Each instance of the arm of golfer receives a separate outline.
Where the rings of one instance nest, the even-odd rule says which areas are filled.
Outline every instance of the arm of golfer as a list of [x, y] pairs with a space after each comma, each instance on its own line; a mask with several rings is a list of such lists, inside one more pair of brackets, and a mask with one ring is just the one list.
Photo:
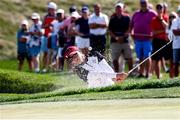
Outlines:
[[93, 71], [89, 72], [90, 77], [91, 76], [95, 76], [101, 78], [105, 80], [105, 79], [110, 78], [115, 82], [117, 82], [125, 80], [128, 76], [128, 74], [124, 72], [120, 73], [115, 73], [101, 72], [96, 72]]

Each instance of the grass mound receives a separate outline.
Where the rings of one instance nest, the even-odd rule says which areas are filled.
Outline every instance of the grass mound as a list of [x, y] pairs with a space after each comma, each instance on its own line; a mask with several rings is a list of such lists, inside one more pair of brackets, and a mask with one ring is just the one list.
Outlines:
[[32, 72], [32, 74], [20, 72], [11, 71], [7, 70], [1, 70], [0, 68], [0, 93], [35, 93], [49, 91], [56, 89], [56, 87], [55, 85], [52, 81], [52, 79], [45, 76], [35, 74], [35, 76]]
[[[64, 96], [68, 95], [81, 94], [95, 92], [99, 92], [114, 91], [119, 90], [123, 91], [127, 90], [142, 89], [160, 88], [162, 88], [176, 87], [180, 86], [180, 79], [175, 79], [173, 80], [150, 80], [134, 81], [130, 81], [132, 80], [122, 83], [123, 84], [119, 84], [112, 86], [100, 88], [88, 89], [80, 89], [72, 90], [61, 92], [51, 94], [50, 96]], [[47, 95], [46, 97], [48, 97]]]

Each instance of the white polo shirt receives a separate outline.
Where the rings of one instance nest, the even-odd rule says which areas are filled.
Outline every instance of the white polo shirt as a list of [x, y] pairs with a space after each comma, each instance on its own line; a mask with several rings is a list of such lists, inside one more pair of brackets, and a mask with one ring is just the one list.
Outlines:
[[88, 57], [86, 62], [82, 64], [75, 67], [75, 70], [78, 76], [82, 79], [87, 82], [89, 88], [105, 87], [109, 86], [114, 85], [113, 77], [114, 78], [116, 78], [117, 73], [115, 73], [113, 69], [111, 67], [106, 61], [104, 58], [98, 57], [98, 55], [96, 54], [92, 55], [94, 56], [90, 56]]
[[[100, 24], [104, 24], [108, 25], [109, 19], [108, 21], [108, 16], [102, 13], [101, 12], [99, 16], [97, 16], [94, 12], [90, 17], [88, 23], [89, 24], [95, 23]], [[95, 29], [90, 29], [90, 33], [94, 35], [102, 35], [106, 34], [107, 30], [107, 28], [99, 28]]]
[[[175, 36], [173, 40], [173, 49], [180, 49], [180, 35], [173, 35]], [[177, 18], [173, 20], [171, 29], [174, 30], [180, 29], [180, 17]]]
[[60, 29], [63, 24], [63, 21], [59, 22], [58, 20], [55, 20], [51, 22], [51, 23], [53, 27], [53, 34], [56, 35], [57, 35]]
[[[31, 37], [29, 38], [31, 38], [28, 42], [28, 44], [31, 46], [29, 47], [36, 46], [40, 46], [40, 44], [41, 36], [37, 35], [31, 35]], [[42, 24], [42, 23], [40, 20], [37, 24], [33, 24], [29, 30], [31, 32], [42, 32], [42, 26], [41, 28]], [[37, 38], [39, 39], [34, 39]]]

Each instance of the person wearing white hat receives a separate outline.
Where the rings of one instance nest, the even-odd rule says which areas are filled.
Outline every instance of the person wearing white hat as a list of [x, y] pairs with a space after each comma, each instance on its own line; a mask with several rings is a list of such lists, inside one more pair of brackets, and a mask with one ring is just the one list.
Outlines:
[[51, 47], [48, 52], [49, 62], [49, 63], [53, 70], [62, 70], [63, 66], [63, 61], [62, 52], [64, 45], [64, 41], [66, 41], [62, 37], [61, 32], [63, 35], [63, 31], [60, 30], [60, 29], [63, 24], [65, 11], [62, 9], [58, 9], [56, 13], [56, 18], [55, 20], [51, 22]]
[[20, 28], [17, 33], [17, 52], [18, 66], [18, 70], [21, 71], [23, 66], [24, 60], [25, 59], [27, 59], [29, 67], [30, 72], [32, 69], [32, 61], [31, 63], [32, 58], [31, 57], [28, 53], [27, 44], [28, 39], [29, 41], [28, 26], [29, 24], [27, 20], [22, 20], [20, 26]]
[[44, 17], [42, 27], [44, 30], [44, 39], [42, 39], [41, 49], [44, 54], [43, 57], [43, 68], [42, 72], [47, 72], [48, 60], [47, 62], [48, 58], [48, 50], [50, 41], [49, 37], [50, 29], [50, 25], [53, 20], [55, 20], [56, 16], [56, 11], [57, 7], [56, 3], [52, 2], [49, 2], [47, 6], [47, 10], [48, 12], [46, 16]]
[[88, 21], [89, 17], [89, 8], [87, 6], [83, 6], [81, 10], [81, 15], [83, 16], [76, 20], [76, 21], [74, 25], [75, 29], [74, 28], [76, 36], [75, 40], [76, 44], [76, 45], [80, 50], [83, 54], [87, 55], [89, 50], [88, 50], [90, 46], [90, 42], [89, 27]]
[[178, 77], [179, 75], [179, 70], [180, 56], [180, 6], [179, 4], [177, 11], [178, 16], [177, 18], [173, 20], [172, 24], [172, 28], [171, 28], [174, 35], [175, 36], [173, 40], [173, 57], [174, 69], [174, 73], [175, 77]]
[[57, 8], [57, 7], [56, 3], [52, 2], [49, 2], [47, 7], [48, 9], [52, 9], [56, 10]]
[[70, 16], [65, 19], [61, 28], [61, 30], [66, 31], [66, 32], [67, 39], [65, 44], [64, 51], [68, 46], [72, 46], [75, 45], [75, 34], [73, 29], [74, 29], [73, 25], [77, 19], [81, 17], [77, 11], [73, 11], [70, 15]]
[[29, 31], [30, 36], [29, 47], [29, 52], [32, 57], [32, 60], [34, 72], [38, 73], [39, 71], [40, 73], [40, 69], [39, 58], [41, 45], [40, 42], [41, 44], [42, 35], [43, 35], [41, 26], [42, 24], [42, 22], [40, 20], [40, 15], [37, 13], [33, 13], [31, 17], [31, 18], [33, 22], [33, 23]]

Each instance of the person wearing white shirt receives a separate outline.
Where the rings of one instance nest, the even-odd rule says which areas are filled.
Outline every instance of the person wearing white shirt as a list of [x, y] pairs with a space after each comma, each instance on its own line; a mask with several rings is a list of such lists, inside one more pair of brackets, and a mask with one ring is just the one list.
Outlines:
[[39, 72], [40, 70], [39, 58], [41, 46], [41, 41], [43, 33], [43, 29], [41, 28], [42, 22], [40, 20], [40, 15], [37, 13], [33, 13], [31, 17], [32, 21], [33, 21], [33, 25], [31, 27], [29, 31], [30, 35], [29, 48], [29, 52], [32, 57], [32, 61], [34, 69], [35, 72]]
[[178, 16], [177, 18], [173, 20], [172, 25], [172, 31], [175, 37], [174, 36], [173, 43], [173, 55], [174, 69], [174, 73], [176, 78], [179, 74], [179, 69], [180, 55], [180, 6], [179, 4], [177, 11]]
[[62, 70], [63, 68], [63, 57], [62, 53], [64, 46], [64, 44], [65, 40], [61, 38], [63, 37], [61, 36], [64, 31], [62, 30], [61, 29], [62, 25], [63, 27], [64, 21], [64, 15], [65, 11], [62, 9], [58, 9], [56, 13], [56, 19], [51, 22], [51, 45], [52, 47], [48, 54], [48, 55], [51, 60], [52, 61], [49, 61], [51, 68], [52, 66], [54, 70], [58, 70], [58, 69]]
[[109, 19], [108, 21], [108, 16], [104, 14], [101, 12], [101, 8], [100, 4], [95, 4], [94, 7], [94, 12], [90, 17], [88, 23], [89, 24], [91, 37], [90, 38], [90, 46], [91, 46], [93, 51], [97, 51], [101, 53], [102, 54], [104, 54], [105, 50], [106, 40], [106, 35]]
[[80, 52], [76, 46], [71, 46], [67, 48], [65, 52], [65, 58], [67, 59], [68, 63], [70, 66], [80, 78], [81, 79], [86, 82], [89, 88], [105, 87], [114, 85], [115, 83], [120, 82], [127, 78], [128, 74], [126, 73], [115, 73], [108, 63], [106, 61], [103, 55], [96, 51], [92, 51], [86, 56], [81, 52]]

